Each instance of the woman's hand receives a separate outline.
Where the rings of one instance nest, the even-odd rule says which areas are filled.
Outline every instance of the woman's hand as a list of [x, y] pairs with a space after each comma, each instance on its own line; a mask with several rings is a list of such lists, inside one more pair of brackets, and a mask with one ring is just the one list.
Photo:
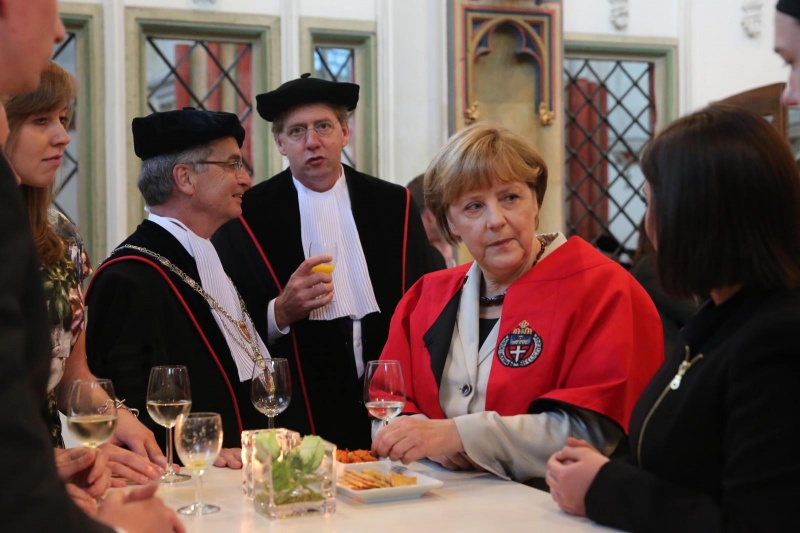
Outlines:
[[562, 510], [568, 513], [580, 516], [586, 516], [585, 497], [588, 490], [601, 467], [610, 460], [590, 446], [586, 441], [572, 438], [568, 438], [566, 447], [551, 456], [547, 464], [547, 471], [545, 479], [550, 489], [552, 497]]
[[392, 460], [399, 460], [407, 464], [423, 458], [430, 458], [448, 467], [462, 468], [464, 456], [460, 456], [465, 451], [454, 420], [433, 420], [408, 417], [401, 417], [379, 431], [374, 439], [371, 450], [374, 455], [381, 457], [388, 457]]
[[164, 473], [164, 468], [131, 451], [110, 443], [107, 443], [99, 447], [108, 455], [108, 466], [112, 474], [120, 477], [116, 478], [112, 478], [112, 486], [117, 487], [125, 487], [126, 483], [125, 478], [141, 485], [145, 485], [152, 480], [156, 480]]
[[75, 448], [67, 450], [55, 449], [56, 466], [60, 477], [65, 483], [71, 483], [77, 487], [82, 489], [92, 497], [98, 497], [103, 495], [111, 484], [111, 472], [107, 466], [108, 456], [100, 449]]
[[[124, 446], [137, 455], [149, 460], [149, 462], [161, 467], [166, 467], [166, 459], [155, 439], [153, 432], [146, 427], [131, 413], [124, 409], [117, 409], [118, 418], [117, 425], [112, 438], [111, 443], [120, 446]], [[142, 473], [146, 472], [138, 470]]]
[[241, 469], [243, 465], [241, 456], [242, 452], [242, 448], [223, 448], [214, 463], [214, 466], [219, 467], [227, 467], [233, 469]]

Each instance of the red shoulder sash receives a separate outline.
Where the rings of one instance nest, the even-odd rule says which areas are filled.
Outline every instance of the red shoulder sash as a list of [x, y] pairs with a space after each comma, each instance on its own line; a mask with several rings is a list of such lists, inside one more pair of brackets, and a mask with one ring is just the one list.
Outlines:
[[227, 386], [230, 397], [233, 403], [239, 431], [243, 431], [243, 425], [237, 399], [230, 381], [216, 353], [199, 324], [194, 314], [173, 282], [160, 266], [155, 262], [144, 257], [133, 255], [128, 255], [106, 261], [95, 271], [86, 293], [87, 300], [92, 289], [94, 281], [104, 269], [113, 264], [124, 261], [138, 261], [151, 266], [160, 274], [181, 304], [200, 337], [208, 350], [223, 378]]

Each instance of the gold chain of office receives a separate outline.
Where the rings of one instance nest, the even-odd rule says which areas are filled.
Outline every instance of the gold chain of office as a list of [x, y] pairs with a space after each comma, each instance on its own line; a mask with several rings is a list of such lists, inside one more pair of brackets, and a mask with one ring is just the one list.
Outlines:
[[[260, 351], [257, 340], [255, 339], [248, 326], [248, 321], [255, 331], [252, 319], [248, 313], [242, 297], [229, 277], [227, 277], [238, 299], [243, 320], [237, 320], [193, 279], [163, 256], [146, 248], [127, 244], [118, 247], [115, 251], [122, 249], [131, 249], [152, 257], [175, 274], [205, 300], [211, 308], [217, 311], [228, 321], [235, 326], [238, 336], [231, 331], [224, 320], [220, 321], [231, 339], [255, 362], [264, 359]], [[242, 337], [247, 345], [243, 344], [237, 336]]]

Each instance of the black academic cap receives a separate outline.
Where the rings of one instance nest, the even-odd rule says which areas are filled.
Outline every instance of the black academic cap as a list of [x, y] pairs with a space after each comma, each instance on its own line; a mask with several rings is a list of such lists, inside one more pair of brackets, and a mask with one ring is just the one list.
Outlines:
[[143, 160], [159, 155], [178, 152], [225, 137], [234, 137], [240, 148], [244, 142], [245, 131], [236, 114], [232, 113], [200, 110], [190, 107], [186, 107], [181, 110], [176, 110], [154, 113], [146, 117], [133, 118], [132, 127], [135, 154]]
[[776, 11], [783, 13], [792, 17], [796, 19], [800, 19], [800, 2], [797, 0], [779, 0], [776, 7]]
[[345, 106], [351, 112], [357, 105], [359, 94], [359, 85], [345, 82], [334, 82], [317, 78], [311, 78], [309, 73], [305, 73], [298, 79], [289, 81], [272, 91], [257, 95], [257, 111], [263, 119], [270, 122], [285, 112], [301, 105], [320, 103]]

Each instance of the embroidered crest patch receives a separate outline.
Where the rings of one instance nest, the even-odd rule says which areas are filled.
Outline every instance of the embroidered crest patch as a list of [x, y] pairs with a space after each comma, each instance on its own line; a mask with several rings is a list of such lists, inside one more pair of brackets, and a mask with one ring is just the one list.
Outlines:
[[512, 332], [503, 337], [498, 346], [497, 351], [497, 356], [499, 360], [504, 366], [513, 367], [525, 367], [533, 363], [539, 356], [542, 350], [543, 343], [541, 337], [532, 329], [527, 321], [523, 321]]

